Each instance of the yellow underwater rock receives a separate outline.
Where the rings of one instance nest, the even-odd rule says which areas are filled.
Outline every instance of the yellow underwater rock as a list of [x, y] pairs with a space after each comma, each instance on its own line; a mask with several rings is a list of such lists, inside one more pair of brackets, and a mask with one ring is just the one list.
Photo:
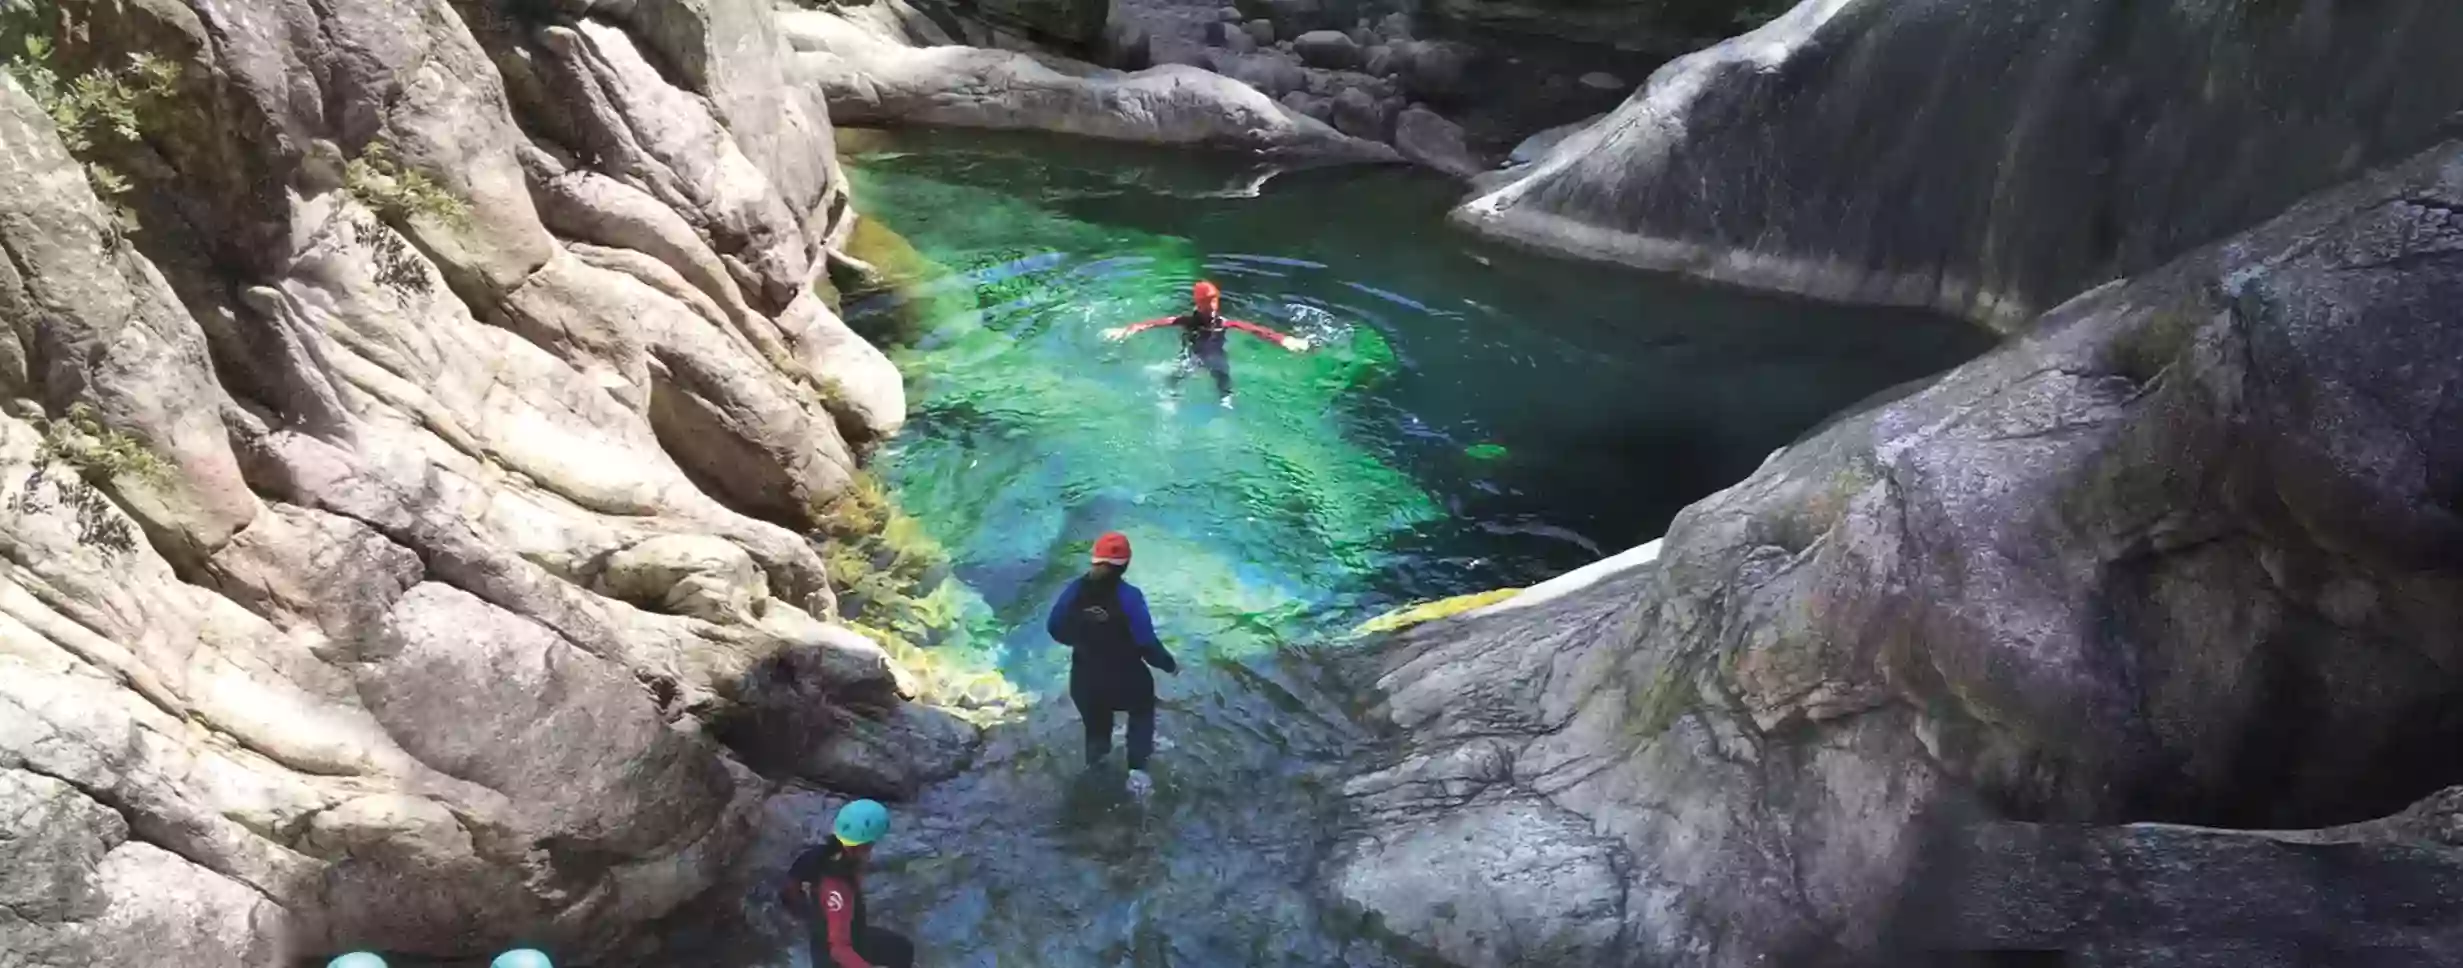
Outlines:
[[1503, 588], [1415, 604], [1387, 612], [1359, 625], [1354, 631], [1354, 635], [1370, 635], [1391, 633], [1420, 624], [1454, 616], [1505, 601], [1521, 593], [1523, 588]]

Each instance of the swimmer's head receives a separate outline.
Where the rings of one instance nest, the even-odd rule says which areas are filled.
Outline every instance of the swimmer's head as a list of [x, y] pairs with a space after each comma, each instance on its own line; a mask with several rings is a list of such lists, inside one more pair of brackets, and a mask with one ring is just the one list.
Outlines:
[[1213, 282], [1201, 280], [1193, 285], [1192, 292], [1193, 306], [1200, 311], [1213, 312], [1219, 307], [1220, 290]]

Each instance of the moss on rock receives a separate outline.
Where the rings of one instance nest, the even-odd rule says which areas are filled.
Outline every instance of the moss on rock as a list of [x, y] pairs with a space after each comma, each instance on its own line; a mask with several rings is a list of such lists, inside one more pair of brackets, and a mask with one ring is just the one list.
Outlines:
[[959, 586], [949, 580], [950, 556], [919, 520], [902, 512], [876, 474], [862, 470], [842, 495], [815, 510], [816, 536], [822, 540], [825, 572], [848, 625], [881, 645], [914, 682], [914, 699], [971, 714], [1000, 714], [1022, 702], [1022, 693], [988, 663], [967, 653], [933, 648], [950, 639], [964, 617]]
[[1521, 593], [1522, 588], [1504, 588], [1421, 603], [1390, 611], [1364, 622], [1355, 629], [1354, 635], [1368, 635], [1390, 633], [1428, 622], [1455, 616], [1507, 600]]

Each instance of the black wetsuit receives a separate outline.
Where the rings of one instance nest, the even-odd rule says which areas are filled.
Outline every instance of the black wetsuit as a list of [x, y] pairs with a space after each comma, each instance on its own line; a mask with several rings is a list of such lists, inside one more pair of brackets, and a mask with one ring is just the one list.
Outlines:
[[1154, 679], [1148, 665], [1174, 672], [1177, 663], [1155, 638], [1141, 591], [1122, 580], [1075, 579], [1057, 600], [1046, 627], [1055, 640], [1072, 647], [1070, 694], [1084, 724], [1086, 761], [1090, 766], [1109, 754], [1115, 714], [1126, 713], [1128, 720], [1128, 767], [1143, 770], [1152, 752], [1156, 699]]
[[1201, 365], [1211, 374], [1220, 395], [1229, 397], [1234, 389], [1228, 361], [1226, 320], [1218, 313], [1191, 312], [1174, 318], [1172, 325], [1178, 329], [1183, 339], [1183, 355], [1170, 380], [1175, 386]]

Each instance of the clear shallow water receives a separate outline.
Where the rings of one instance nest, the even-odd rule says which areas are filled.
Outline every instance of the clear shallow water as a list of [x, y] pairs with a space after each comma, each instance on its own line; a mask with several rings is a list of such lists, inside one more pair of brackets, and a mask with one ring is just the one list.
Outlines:
[[[1363, 739], [1319, 654], [1357, 621], [1405, 602], [1536, 581], [1655, 536], [1679, 507], [1746, 475], [1766, 454], [1845, 405], [1981, 352], [1988, 337], [1953, 321], [1901, 312], [1846, 310], [1535, 258], [1470, 240], [1440, 223], [1458, 188], [1408, 171], [1346, 169], [1261, 177], [1238, 163], [1039, 138], [907, 132], [853, 143], [844, 155], [861, 207], [952, 272], [911, 306], [883, 298], [848, 307], [858, 329], [884, 332], [919, 309], [913, 346], [894, 354], [909, 377], [911, 424], [882, 461], [900, 503], [952, 550], [968, 621], [946, 648], [991, 664], [1044, 701], [992, 731], [978, 769], [902, 806], [872, 889], [876, 919], [919, 936], [930, 966], [1397, 966], [1403, 959], [1315, 900], [1311, 875], [1337, 814], [1331, 769]], [[1117, 773], [1080, 771], [1078, 727], [1062, 692], [1067, 656], [1042, 633], [1042, 612], [1102, 530], [1134, 538], [1132, 569], [1185, 673], [1164, 680], [1157, 796], [1142, 807], [1120, 798]], [[1164, 383], [1178, 340], [1166, 330], [1107, 344], [1102, 328], [1181, 311], [1194, 279], [1221, 283], [1228, 314], [1310, 337], [1319, 347], [1302, 356], [1233, 333], [1236, 408], [1222, 409], [1202, 372], [1175, 399]]]

